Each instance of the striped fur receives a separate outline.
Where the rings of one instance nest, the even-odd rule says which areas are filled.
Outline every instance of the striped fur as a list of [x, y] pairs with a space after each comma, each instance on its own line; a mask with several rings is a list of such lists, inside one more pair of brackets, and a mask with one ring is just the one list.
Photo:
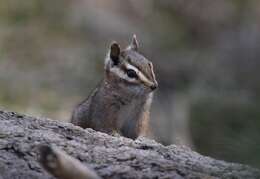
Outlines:
[[[141, 135], [145, 135], [149, 130], [149, 113], [154, 89], [158, 86], [153, 69], [153, 64], [138, 51], [139, 46], [135, 36], [131, 44], [125, 49], [121, 51], [119, 45], [115, 42], [112, 43], [106, 56], [104, 68], [105, 70], [104, 79], [91, 95], [74, 109], [72, 117], [72, 123], [85, 128], [89, 127], [107, 133], [118, 133], [126, 137], [134, 139]], [[134, 76], [129, 74], [129, 70], [134, 73]]]

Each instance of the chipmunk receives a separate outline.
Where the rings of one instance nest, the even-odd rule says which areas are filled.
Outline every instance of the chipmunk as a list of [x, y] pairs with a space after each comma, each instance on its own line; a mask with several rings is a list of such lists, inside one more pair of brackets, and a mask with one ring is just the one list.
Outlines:
[[132, 41], [128, 47], [122, 50], [120, 48], [119, 44], [115, 42], [111, 44], [105, 59], [105, 63], [104, 67], [105, 71], [103, 80], [89, 97], [77, 106], [73, 111], [71, 122], [75, 125], [77, 125], [83, 128], [91, 128], [95, 130], [111, 134], [116, 133], [126, 137], [134, 139], [141, 135], [145, 136], [148, 132], [149, 113], [154, 91], [158, 86], [153, 69], [153, 64], [139, 52], [139, 45], [135, 35], [134, 34]]

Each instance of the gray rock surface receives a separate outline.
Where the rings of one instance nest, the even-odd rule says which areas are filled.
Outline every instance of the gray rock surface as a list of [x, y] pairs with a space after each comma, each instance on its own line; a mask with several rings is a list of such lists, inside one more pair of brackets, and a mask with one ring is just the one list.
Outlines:
[[115, 137], [89, 129], [84, 130], [71, 124], [40, 118], [31, 117], [11, 112], [0, 111], [0, 179], [28, 179], [48, 179], [53, 178], [46, 172], [42, 168], [37, 161], [39, 144], [50, 144], [56, 146], [65, 151], [70, 155], [78, 159], [83, 163], [94, 169], [101, 177], [106, 178], [175, 178], [173, 179], [192, 178], [212, 179], [219, 178], [228, 178], [255, 179], [260, 178], [260, 171], [256, 169], [244, 165], [224, 162], [203, 156], [185, 147], [177, 146], [173, 145], [169, 146], [164, 146], [152, 140], [141, 138], [133, 140], [122, 137]]

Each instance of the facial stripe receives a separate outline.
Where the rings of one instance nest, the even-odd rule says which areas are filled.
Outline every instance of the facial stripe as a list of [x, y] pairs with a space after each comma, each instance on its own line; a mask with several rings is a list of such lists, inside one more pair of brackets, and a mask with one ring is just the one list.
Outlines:
[[110, 49], [106, 55], [105, 60], [105, 68], [104, 66], [105, 70], [107, 70], [109, 69], [110, 61]]
[[137, 83], [136, 79], [130, 78], [129, 78], [125, 72], [126, 71], [124, 71], [121, 69], [117, 67], [112, 67], [111, 69], [110, 67], [110, 72], [114, 73], [116, 75], [120, 78], [128, 81], [133, 83]]
[[125, 65], [127, 69], [131, 69], [135, 71], [137, 74], [139, 78], [145, 85], [149, 86], [153, 85], [153, 82], [148, 79], [139, 69], [132, 65], [128, 63], [125, 64]]
[[[111, 66], [111, 61], [109, 57], [109, 55], [107, 55], [105, 61], [105, 69], [106, 69], [118, 76], [120, 78], [128, 81], [132, 83], [138, 83], [138, 80], [134, 78], [129, 78], [125, 71], [127, 69], [131, 69], [135, 71], [138, 77], [139, 81], [143, 82], [146, 86], [151, 86], [157, 83], [155, 79], [155, 74], [154, 76], [153, 68], [152, 64], [149, 63], [150, 71], [152, 79], [151, 81], [140, 69], [139, 69], [133, 65], [129, 63], [128, 62], [123, 65], [125, 65], [125, 69], [120, 68], [122, 67], [116, 66]], [[109, 66], [111, 67], [108, 67]]]
[[[157, 83], [153, 69], [153, 64], [150, 62], [148, 62], [148, 68], [146, 67], [142, 69], [138, 66], [138, 64], [133, 63], [131, 59], [131, 58], [128, 57], [127, 59], [126, 57], [127, 61], [128, 64], [133, 66], [139, 70], [148, 80], [154, 84], [158, 84]], [[139, 58], [141, 58], [140, 56]]]
[[149, 63], [149, 66], [151, 70], [151, 73], [154, 83], [158, 84], [157, 83], [154, 72], [153, 68], [153, 64], [151, 63]]

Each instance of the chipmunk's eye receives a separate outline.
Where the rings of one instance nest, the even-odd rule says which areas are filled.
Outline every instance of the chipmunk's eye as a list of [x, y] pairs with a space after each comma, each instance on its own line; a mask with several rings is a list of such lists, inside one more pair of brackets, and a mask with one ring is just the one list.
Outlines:
[[133, 70], [132, 69], [128, 69], [126, 72], [129, 78], [137, 78], [138, 77], [136, 72]]

